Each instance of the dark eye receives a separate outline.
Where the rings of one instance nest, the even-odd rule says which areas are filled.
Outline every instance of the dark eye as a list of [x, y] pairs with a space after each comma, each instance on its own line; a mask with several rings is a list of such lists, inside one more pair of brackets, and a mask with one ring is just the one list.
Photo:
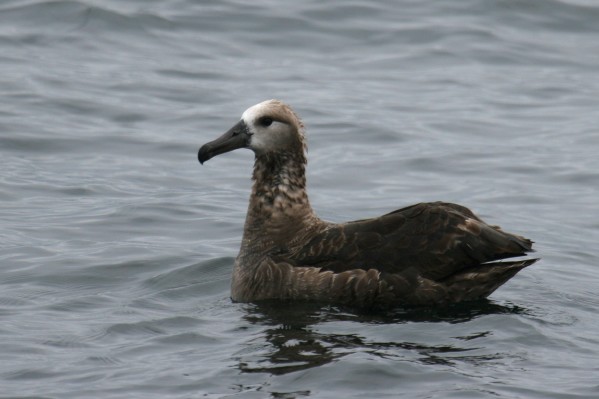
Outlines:
[[273, 119], [269, 117], [264, 117], [259, 120], [259, 121], [262, 126], [266, 127], [270, 126], [273, 122]]

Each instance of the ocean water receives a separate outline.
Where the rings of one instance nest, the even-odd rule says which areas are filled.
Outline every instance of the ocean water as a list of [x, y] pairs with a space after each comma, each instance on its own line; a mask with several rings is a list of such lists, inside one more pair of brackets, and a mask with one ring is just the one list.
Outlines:
[[[565, 398], [599, 398], [599, 127], [599, 3], [592, 0], [498, 0], [301, 2], [156, 0], [3, 0], [0, 4], [0, 398]], [[485, 301], [436, 309], [401, 309], [383, 314], [364, 314], [346, 309], [308, 305], [233, 304], [229, 298], [230, 273], [239, 246], [249, 193], [252, 155], [248, 150], [225, 154], [200, 167], [196, 157], [198, 148], [231, 127], [247, 107], [271, 97], [290, 102], [306, 123], [309, 147], [308, 185], [313, 206], [322, 218], [338, 222], [378, 215], [419, 201], [446, 200], [468, 206], [489, 222], [534, 239], [541, 261], [518, 275]]]

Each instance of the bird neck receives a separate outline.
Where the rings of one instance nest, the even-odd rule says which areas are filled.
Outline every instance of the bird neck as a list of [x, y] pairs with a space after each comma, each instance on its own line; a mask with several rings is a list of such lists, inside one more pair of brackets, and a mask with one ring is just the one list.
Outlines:
[[244, 243], [255, 242], [265, 249], [281, 248], [289, 246], [291, 241], [300, 236], [319, 220], [312, 209], [306, 190], [306, 179], [305, 175], [306, 157], [302, 151], [271, 154], [262, 154], [256, 156], [253, 174], [254, 181], [245, 225], [244, 238]]

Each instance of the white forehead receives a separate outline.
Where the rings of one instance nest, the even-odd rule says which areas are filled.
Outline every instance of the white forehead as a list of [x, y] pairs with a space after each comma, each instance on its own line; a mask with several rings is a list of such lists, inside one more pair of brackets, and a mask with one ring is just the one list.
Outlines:
[[265, 115], [268, 108], [273, 106], [272, 105], [273, 100], [268, 100], [254, 105], [243, 112], [241, 119], [247, 124], [251, 124], [260, 117]]

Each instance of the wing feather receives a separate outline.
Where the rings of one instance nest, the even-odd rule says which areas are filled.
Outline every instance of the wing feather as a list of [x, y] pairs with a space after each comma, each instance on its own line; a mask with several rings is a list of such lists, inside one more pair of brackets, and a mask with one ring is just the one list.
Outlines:
[[403, 273], [412, 268], [424, 277], [437, 281], [452, 275], [461, 270], [497, 260], [523, 255], [532, 250], [530, 240], [504, 232], [496, 226], [487, 225], [466, 208], [455, 204], [437, 202], [417, 204], [397, 210], [377, 218], [356, 221], [332, 226], [314, 237], [294, 252], [283, 256], [293, 265], [317, 267], [324, 271], [330, 270], [336, 273], [354, 269], [375, 269], [385, 273]]

